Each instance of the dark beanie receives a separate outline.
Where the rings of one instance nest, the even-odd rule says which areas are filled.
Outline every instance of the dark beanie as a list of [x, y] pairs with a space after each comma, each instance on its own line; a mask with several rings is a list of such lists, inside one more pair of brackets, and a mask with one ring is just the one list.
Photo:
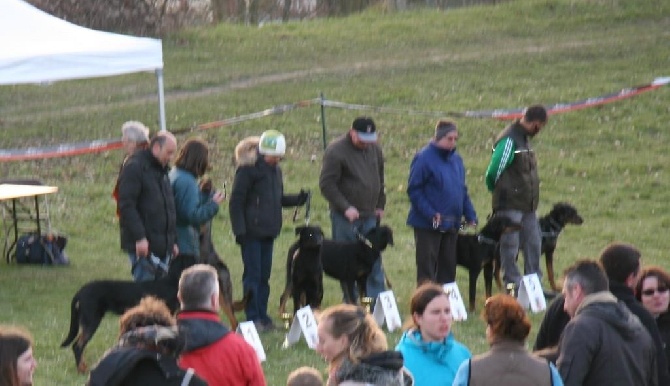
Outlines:
[[441, 120], [437, 122], [435, 129], [435, 141], [439, 141], [449, 133], [457, 130], [456, 124], [452, 121], [446, 120]]

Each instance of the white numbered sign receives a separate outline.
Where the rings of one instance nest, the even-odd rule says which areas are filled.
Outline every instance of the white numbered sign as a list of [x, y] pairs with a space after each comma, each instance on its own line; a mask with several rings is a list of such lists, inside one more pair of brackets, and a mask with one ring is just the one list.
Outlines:
[[266, 355], [261, 341], [255, 326], [252, 321], [247, 321], [239, 324], [237, 329], [237, 333], [242, 335], [246, 342], [250, 344], [254, 349], [257, 355], [258, 359], [262, 362], [266, 360]]
[[443, 289], [448, 296], [450, 301], [451, 311], [453, 320], [458, 321], [462, 321], [467, 320], [467, 312], [463, 300], [456, 282], [448, 283], [443, 285]]
[[537, 274], [535, 273], [529, 275], [523, 276], [518, 293], [518, 302], [526, 309], [530, 308], [533, 313], [544, 311], [546, 308], [546, 303], [539, 278]]
[[402, 325], [396, 301], [392, 290], [387, 290], [379, 294], [375, 303], [373, 314], [375, 320], [379, 326], [382, 326], [385, 319], [388, 330], [391, 332], [398, 328]]
[[299, 341], [301, 335], [304, 335], [309, 348], [315, 349], [318, 341], [317, 328], [316, 319], [310, 306], [305, 306], [297, 311], [285, 340], [284, 347], [287, 347]]

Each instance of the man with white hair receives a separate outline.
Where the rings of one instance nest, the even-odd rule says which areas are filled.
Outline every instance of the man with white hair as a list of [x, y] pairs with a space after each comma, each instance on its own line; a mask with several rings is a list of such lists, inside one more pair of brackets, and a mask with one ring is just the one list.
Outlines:
[[122, 136], [122, 144], [124, 151], [124, 158], [119, 169], [119, 174], [116, 181], [112, 196], [116, 202], [117, 207], [116, 212], [118, 217], [120, 216], [120, 212], [118, 204], [119, 194], [119, 178], [124, 165], [131, 155], [135, 153], [138, 150], [146, 149], [149, 143], [149, 129], [142, 123], [138, 121], [127, 121], [121, 126]]
[[265, 385], [264, 375], [255, 351], [243, 338], [232, 332], [222, 324], [218, 314], [219, 306], [219, 289], [217, 271], [212, 267], [205, 264], [196, 264], [182, 272], [179, 284], [178, 297], [181, 309], [177, 316], [179, 327], [185, 331], [186, 337], [186, 346], [182, 352], [179, 364], [183, 368], [193, 368], [198, 376], [206, 380], [209, 386], [239, 385], [258, 386]]

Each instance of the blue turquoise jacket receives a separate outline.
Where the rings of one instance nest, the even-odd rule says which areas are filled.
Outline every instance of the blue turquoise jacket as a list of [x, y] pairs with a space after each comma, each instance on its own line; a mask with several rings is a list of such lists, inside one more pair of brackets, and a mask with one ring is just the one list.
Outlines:
[[455, 340], [452, 333], [447, 336], [443, 342], [424, 342], [420, 332], [416, 330], [408, 330], [403, 335], [395, 349], [403, 354], [404, 362], [404, 366], [410, 371], [414, 378], [414, 386], [451, 386], [461, 363], [471, 358], [471, 353], [465, 346]]
[[407, 221], [408, 226], [421, 229], [433, 229], [432, 219], [436, 213], [440, 213], [443, 221], [438, 228], [441, 230], [459, 229], [462, 217], [469, 222], [477, 222], [475, 210], [469, 197], [465, 180], [465, 170], [463, 162], [456, 150], [447, 150], [439, 148], [432, 141], [415, 155], [410, 167], [407, 190], [411, 205]]
[[176, 218], [177, 244], [179, 248], [179, 254], [199, 256], [199, 227], [203, 224], [210, 220], [218, 213], [219, 205], [213, 201], [210, 196], [202, 195], [200, 191], [196, 177], [188, 171], [175, 167], [169, 173], [169, 177], [173, 191], [176, 210]]

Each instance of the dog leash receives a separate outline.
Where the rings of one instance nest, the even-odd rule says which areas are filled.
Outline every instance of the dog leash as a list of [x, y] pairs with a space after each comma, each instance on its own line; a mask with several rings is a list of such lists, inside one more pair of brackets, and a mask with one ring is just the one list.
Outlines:
[[[310, 218], [311, 200], [311, 190], [307, 189], [307, 197], [304, 205], [305, 207], [305, 225], [309, 225]], [[300, 207], [301, 206], [296, 206], [293, 214], [292, 221], [296, 223], [298, 215]]]
[[372, 242], [365, 237], [360, 231], [359, 227], [355, 226], [352, 226], [353, 233], [356, 238], [359, 242], [361, 242], [370, 248], [373, 249], [373, 247]]

